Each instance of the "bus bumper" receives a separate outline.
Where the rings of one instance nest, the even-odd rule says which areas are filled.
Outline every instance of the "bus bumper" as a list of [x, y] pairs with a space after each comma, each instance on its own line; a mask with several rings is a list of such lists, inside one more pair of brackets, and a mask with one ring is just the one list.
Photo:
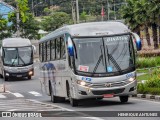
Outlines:
[[83, 86], [78, 85], [77, 88], [77, 95], [74, 96], [75, 99], [80, 99], [95, 98], [105, 98], [105, 96], [110, 95], [114, 96], [112, 97], [121, 96], [126, 96], [133, 95], [137, 94], [137, 82], [136, 80], [124, 86], [118, 87], [109, 87], [105, 88], [107, 87], [103, 88], [94, 88]]
[[32, 69], [26, 72], [20, 71], [22, 72], [15, 72], [17, 73], [13, 72], [10, 72], [5, 70], [4, 72], [5, 76], [9, 77], [10, 78], [15, 77], [19, 78], [24, 77], [33, 76], [34, 74], [34, 69]]

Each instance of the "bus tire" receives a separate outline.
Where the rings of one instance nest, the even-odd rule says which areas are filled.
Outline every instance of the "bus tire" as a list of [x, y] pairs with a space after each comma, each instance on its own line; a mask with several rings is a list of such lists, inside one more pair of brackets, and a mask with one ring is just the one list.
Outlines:
[[56, 103], [58, 102], [58, 97], [54, 96], [53, 91], [51, 86], [50, 85], [51, 91], [50, 90], [51, 94], [51, 102]]
[[7, 81], [9, 80], [9, 77], [5, 76], [4, 75], [4, 80]]
[[31, 76], [28, 76], [29, 81], [31, 78]]
[[121, 103], [125, 103], [129, 101], [128, 100], [129, 96], [119, 96]]
[[3, 78], [3, 76], [4, 75], [0, 74], [0, 78]]
[[71, 96], [71, 92], [68, 82], [67, 85], [67, 95], [68, 95], [71, 106], [74, 107], [78, 106], [78, 100], [72, 98]]

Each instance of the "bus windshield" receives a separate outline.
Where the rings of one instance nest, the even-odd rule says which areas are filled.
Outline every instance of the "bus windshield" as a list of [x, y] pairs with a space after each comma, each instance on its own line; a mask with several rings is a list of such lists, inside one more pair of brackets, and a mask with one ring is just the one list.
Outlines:
[[33, 63], [32, 48], [31, 46], [27, 47], [22, 47], [16, 48], [12, 48], [6, 47], [8, 48], [3, 48], [3, 57], [4, 65], [11, 66], [23, 66], [28, 65]]
[[120, 36], [105, 37], [99, 38], [75, 38], [74, 40], [76, 48], [77, 56], [77, 58], [75, 58], [75, 62], [76, 70], [79, 71], [93, 73], [91, 74], [98, 73], [107, 73], [120, 72], [124, 70], [128, 69], [135, 66], [134, 57], [134, 51], [131, 38], [130, 39], [130, 35], [122, 35]]

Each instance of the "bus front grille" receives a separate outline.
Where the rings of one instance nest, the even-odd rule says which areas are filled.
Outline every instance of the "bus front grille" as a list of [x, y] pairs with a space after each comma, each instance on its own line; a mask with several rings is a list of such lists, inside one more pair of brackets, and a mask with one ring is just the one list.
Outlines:
[[95, 90], [91, 92], [95, 95], [111, 94], [118, 94], [122, 93], [125, 89], [126, 88], [120, 88], [122, 89], [109, 90]]
[[89, 87], [96, 88], [109, 87], [118, 87], [127, 85], [129, 82], [127, 81], [121, 81], [119, 82], [115, 82], [101, 83], [102, 84], [98, 83], [94, 83], [90, 85], [89, 86]]

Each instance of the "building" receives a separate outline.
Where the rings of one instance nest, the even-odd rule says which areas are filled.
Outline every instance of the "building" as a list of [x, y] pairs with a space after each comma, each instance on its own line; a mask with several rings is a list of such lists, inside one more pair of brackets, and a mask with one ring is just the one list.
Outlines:
[[[8, 14], [16, 10], [15, 9], [15, 8], [11, 6], [4, 2], [2, 1], [4, 0], [0, 0], [0, 16], [1, 14], [3, 18], [7, 19], [8, 18]], [[11, 23], [8, 23], [9, 26]]]

